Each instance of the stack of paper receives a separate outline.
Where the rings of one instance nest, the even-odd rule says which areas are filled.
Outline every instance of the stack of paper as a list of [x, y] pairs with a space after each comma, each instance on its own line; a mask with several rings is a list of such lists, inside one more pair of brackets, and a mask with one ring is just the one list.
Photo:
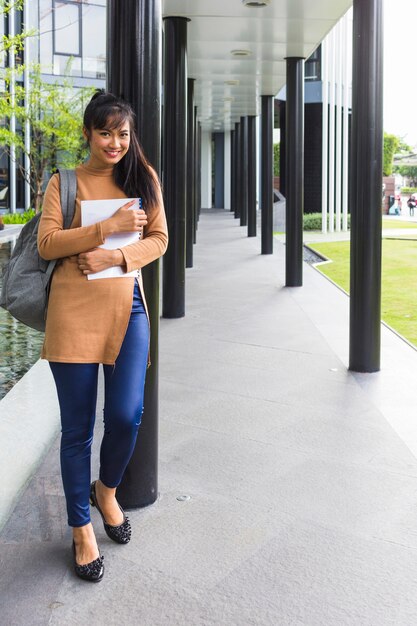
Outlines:
[[[135, 202], [129, 209], [136, 210], [140, 209], [139, 199], [128, 198], [120, 199], [95, 200], [81, 201], [81, 220], [82, 226], [88, 226], [104, 220], [112, 216], [117, 210], [130, 201], [135, 200]], [[140, 239], [140, 232], [124, 232], [110, 235], [100, 247], [106, 249], [118, 249], [136, 242]], [[92, 274], [87, 275], [88, 280], [115, 277], [130, 277], [139, 275], [140, 270], [135, 270], [126, 274], [121, 267], [112, 267], [105, 270]]]

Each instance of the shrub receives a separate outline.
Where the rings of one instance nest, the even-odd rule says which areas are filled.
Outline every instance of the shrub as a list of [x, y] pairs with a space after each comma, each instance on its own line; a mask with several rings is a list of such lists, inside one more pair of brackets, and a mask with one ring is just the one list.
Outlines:
[[3, 215], [2, 218], [4, 224], [24, 224], [34, 217], [35, 213], [36, 212], [32, 209], [28, 210], [23, 213], [11, 213]]
[[417, 193], [417, 188], [415, 187], [404, 187], [401, 189], [401, 193], [406, 195], [410, 194]]
[[321, 213], [313, 213], [309, 214], [303, 214], [303, 230], [321, 230], [322, 226], [322, 217]]
[[[312, 213], [310, 214], [304, 214], [303, 219], [303, 230], [307, 231], [318, 230], [322, 229], [322, 213]], [[348, 228], [350, 228], [350, 215], [348, 215]], [[329, 226], [329, 216], [327, 216], [327, 226]]]

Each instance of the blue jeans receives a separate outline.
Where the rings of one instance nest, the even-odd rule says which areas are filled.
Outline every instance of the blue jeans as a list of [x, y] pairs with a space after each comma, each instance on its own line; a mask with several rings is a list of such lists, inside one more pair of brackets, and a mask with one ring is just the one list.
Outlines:
[[[103, 365], [105, 384], [104, 413], [104, 433], [100, 450], [100, 468], [99, 479], [108, 487], [113, 488], [118, 486], [134, 449], [143, 411], [143, 401], [149, 339], [149, 325], [138, 287], [135, 280], [132, 311], [127, 331], [118, 356], [115, 365]], [[61, 415], [61, 442], [60, 455], [62, 479], [67, 503], [68, 524], [73, 527], [80, 527], [90, 522], [89, 496], [91, 477], [91, 449], [95, 420], [99, 363], [82, 364], [49, 362], [57, 389]]]

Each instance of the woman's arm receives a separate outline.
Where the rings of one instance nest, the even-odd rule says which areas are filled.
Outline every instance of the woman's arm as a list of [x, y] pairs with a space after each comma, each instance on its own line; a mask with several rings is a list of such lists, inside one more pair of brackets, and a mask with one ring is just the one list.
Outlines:
[[158, 194], [158, 203], [153, 207], [148, 215], [143, 214], [140, 219], [144, 226], [144, 233], [146, 233], [146, 238], [128, 246], [119, 249], [109, 250], [97, 247], [88, 251], [83, 252], [78, 255], [78, 266], [81, 272], [85, 275], [95, 273], [113, 266], [121, 266], [126, 273], [141, 268], [163, 255], [167, 247], [168, 238], [165, 214], [163, 206], [162, 195]]
[[107, 220], [88, 226], [67, 229], [63, 229], [63, 218], [60, 199], [59, 179], [58, 175], [53, 175], [49, 181], [44, 198], [42, 214], [39, 225], [38, 236], [38, 248], [40, 256], [46, 260], [52, 260], [78, 254], [99, 246], [104, 243], [105, 239], [111, 232], [111, 225]]
[[109, 268], [118, 266], [123, 267], [124, 265], [124, 258], [120, 249], [111, 250], [103, 248], [94, 248], [94, 249], [79, 254], [77, 258], [78, 267], [84, 275], [93, 274]]
[[120, 249], [123, 256], [123, 263], [119, 264], [124, 267], [127, 272], [142, 268], [163, 255], [167, 249], [168, 241], [168, 231], [161, 190], [158, 181], [157, 193], [158, 199], [156, 204], [150, 208], [147, 214], [147, 223], [144, 227], [143, 234], [143, 238], [136, 243], [131, 244]]

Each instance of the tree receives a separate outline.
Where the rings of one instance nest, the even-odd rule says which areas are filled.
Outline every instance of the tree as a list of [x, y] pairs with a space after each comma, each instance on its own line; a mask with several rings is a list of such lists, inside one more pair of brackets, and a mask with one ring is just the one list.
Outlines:
[[[31, 131], [30, 150], [26, 149], [22, 132], [13, 133], [8, 126], [0, 126], [0, 150], [9, 155], [13, 145], [16, 152], [16, 163], [24, 179], [30, 184], [33, 203], [36, 213], [40, 210], [43, 198], [43, 189], [45, 177], [58, 167], [73, 168], [84, 158], [86, 149], [82, 134], [82, 111], [86, 102], [95, 90], [91, 88], [75, 89], [68, 78], [61, 83], [49, 83], [42, 80], [40, 65], [34, 65], [30, 72], [30, 85], [28, 101], [25, 106], [25, 91], [21, 82], [16, 83], [14, 105], [9, 92], [5, 93], [0, 101], [0, 119], [9, 118], [14, 113], [18, 127], [23, 128], [27, 119], [30, 123]], [[29, 157], [30, 170], [26, 171], [20, 157], [25, 154]], [[5, 77], [6, 85], [10, 83], [10, 75], [6, 70]], [[19, 67], [17, 72], [21, 73], [23, 68]]]
[[397, 166], [396, 169], [401, 176], [408, 178], [411, 186], [415, 187], [417, 183], [417, 166], [409, 166], [404, 165], [400, 166]]
[[399, 153], [413, 153], [413, 149], [410, 145], [405, 142], [403, 137], [399, 137], [399, 144], [397, 149]]
[[[10, 157], [14, 150], [16, 164], [23, 178], [30, 184], [32, 200], [36, 213], [41, 209], [45, 177], [58, 167], [72, 168], [82, 160], [86, 151], [82, 134], [82, 111], [86, 102], [94, 92], [93, 88], [74, 88], [69, 78], [60, 82], [48, 83], [42, 79], [41, 66], [34, 64], [29, 69], [29, 81], [30, 87], [27, 95], [23, 83], [24, 66], [17, 62], [14, 69], [7, 67], [0, 69], [0, 76], [4, 81], [6, 91], [0, 95], [0, 155], [5, 154]], [[0, 52], [11, 51], [15, 54], [24, 49], [25, 39], [30, 33], [26, 32], [13, 38], [3, 37]], [[11, 8], [22, 9], [22, 0], [0, 0], [0, 15], [8, 12]], [[29, 151], [25, 146], [23, 130], [27, 121], [30, 125], [31, 133]], [[16, 121], [16, 132], [11, 131], [8, 121], [14, 114]], [[23, 155], [28, 155], [30, 167], [28, 171], [23, 166]], [[13, 81], [14, 97], [9, 89]], [[70, 69], [71, 59], [67, 65], [66, 74]]]
[[[18, 33], [13, 37], [4, 34], [0, 39], [0, 55], [2, 55], [13, 47], [15, 51], [21, 51], [23, 48], [25, 38], [33, 34], [36, 31], [26, 31], [22, 33]], [[23, 8], [23, 0], [0, 0], [0, 19], [2, 19], [13, 9], [21, 11]]]
[[384, 141], [383, 164], [383, 176], [391, 176], [393, 169], [393, 159], [396, 152], [400, 144], [400, 138], [394, 135], [390, 134], [384, 133]]

